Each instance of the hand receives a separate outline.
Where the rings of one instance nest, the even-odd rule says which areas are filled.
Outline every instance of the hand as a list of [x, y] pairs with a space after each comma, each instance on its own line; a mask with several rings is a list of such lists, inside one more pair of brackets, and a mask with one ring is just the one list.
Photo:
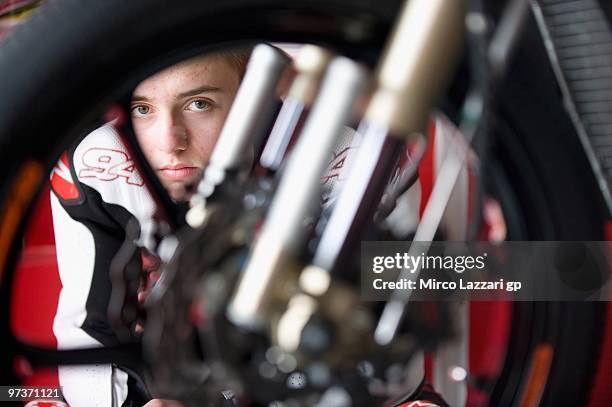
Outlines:
[[[151, 253], [145, 248], [141, 248], [142, 274], [141, 273], [140, 284], [137, 293], [137, 298], [138, 304], [142, 307], [146, 299], [150, 293], [155, 282], [159, 279], [160, 275], [159, 269], [162, 261], [156, 255]], [[139, 334], [143, 332], [144, 328], [141, 323], [137, 323], [135, 327], [135, 333]]]

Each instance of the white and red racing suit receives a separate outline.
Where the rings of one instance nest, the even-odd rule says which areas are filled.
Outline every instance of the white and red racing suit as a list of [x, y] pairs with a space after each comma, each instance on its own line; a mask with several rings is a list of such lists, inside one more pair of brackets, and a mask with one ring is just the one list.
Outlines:
[[[69, 349], [116, 345], [118, 341], [107, 320], [107, 311], [111, 290], [109, 271], [111, 263], [125, 239], [126, 227], [130, 219], [137, 218], [141, 231], [139, 245], [147, 246], [152, 233], [152, 217], [155, 205], [142, 179], [119, 136], [112, 124], [106, 124], [91, 133], [76, 146], [63, 155], [51, 174], [51, 202], [59, 272], [62, 286], [53, 328], [59, 349]], [[60, 384], [67, 402], [72, 406], [98, 406], [102, 407], [119, 406], [130, 400], [131, 383], [126, 372], [112, 365], [101, 364], [89, 366], [61, 366], [58, 370]]]
[[[155, 204], [119, 135], [112, 124], [106, 124], [89, 134], [75, 147], [61, 157], [51, 176], [51, 199], [57, 251], [57, 259], [62, 287], [54, 324], [54, 331], [59, 349], [67, 349], [116, 345], [118, 341], [107, 319], [107, 310], [111, 292], [110, 265], [125, 240], [127, 223], [134, 218], [139, 222], [141, 232], [138, 244], [142, 247], [151, 247]], [[125, 371], [113, 365], [100, 364], [91, 366], [63, 366], [59, 368], [59, 381], [66, 399], [71, 406], [114, 406], [129, 405], [136, 386]], [[403, 195], [396, 208], [387, 219], [390, 229], [397, 228], [400, 235], [417, 223], [445, 154], [445, 147], [452, 138], [457, 137], [457, 131], [443, 115], [432, 119], [429, 128], [429, 146], [419, 170], [419, 180]], [[332, 156], [326, 174], [322, 178], [322, 191], [326, 200], [333, 201], [337, 190], [346, 176], [342, 169], [359, 146], [350, 145], [353, 132], [345, 131]], [[464, 239], [471, 213], [470, 174], [466, 167], [461, 174], [451, 200], [452, 211], [461, 213], [447, 213], [447, 218], [463, 219], [463, 226], [454, 221], [448, 224], [449, 236], [455, 239]], [[416, 378], [415, 393], [423, 379], [422, 368]]]

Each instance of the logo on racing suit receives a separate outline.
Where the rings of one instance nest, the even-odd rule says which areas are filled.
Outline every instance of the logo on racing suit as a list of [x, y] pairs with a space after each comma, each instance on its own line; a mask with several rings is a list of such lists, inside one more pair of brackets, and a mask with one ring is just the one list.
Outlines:
[[328, 166], [327, 172], [322, 178], [322, 185], [332, 181], [337, 178], [339, 178], [343, 167], [348, 156], [348, 153], [351, 147], [346, 147], [338, 152], [333, 152], [333, 156]]
[[96, 178], [102, 181], [113, 181], [119, 178], [124, 178], [129, 185], [144, 186], [144, 181], [137, 170], [133, 161], [124, 151], [102, 148], [89, 148], [82, 156], [82, 162], [85, 167], [79, 171], [79, 178]]
[[68, 156], [66, 152], [64, 152], [52, 171], [50, 179], [51, 186], [56, 195], [60, 198], [66, 201], [74, 200], [80, 198], [80, 192], [75, 184], [69, 168]]
[[441, 407], [437, 404], [435, 404], [428, 401], [418, 400], [410, 402], [403, 404], [402, 404], [398, 407]]

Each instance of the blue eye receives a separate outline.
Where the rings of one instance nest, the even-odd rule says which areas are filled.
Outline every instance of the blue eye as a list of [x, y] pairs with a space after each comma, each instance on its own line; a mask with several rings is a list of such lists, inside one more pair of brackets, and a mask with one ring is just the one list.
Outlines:
[[198, 111], [203, 111], [211, 108], [212, 104], [211, 103], [207, 101], [202, 99], [198, 99], [191, 102], [189, 106], [189, 110]]
[[145, 105], [136, 105], [138, 106], [134, 106], [131, 111], [133, 116], [144, 116], [150, 113], [150, 107]]

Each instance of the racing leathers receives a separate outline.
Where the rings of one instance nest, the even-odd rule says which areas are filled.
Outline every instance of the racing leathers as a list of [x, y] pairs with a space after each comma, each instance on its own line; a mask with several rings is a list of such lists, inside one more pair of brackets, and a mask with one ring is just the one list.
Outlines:
[[[60, 349], [116, 345], [118, 340], [108, 321], [107, 313], [111, 292], [111, 279], [109, 273], [113, 259], [126, 240], [126, 228], [131, 219], [135, 219], [140, 227], [140, 238], [137, 244], [142, 247], [152, 247], [154, 202], [145, 184], [114, 126], [109, 123], [92, 132], [61, 158], [51, 174], [53, 220], [56, 240], [58, 265], [62, 287], [53, 329]], [[137, 386], [125, 371], [114, 365], [101, 364], [89, 366], [63, 366], [59, 368], [59, 379], [66, 399], [71, 406], [114, 406], [129, 405], [137, 396]], [[406, 193], [388, 218], [389, 227], [399, 235], [407, 234], [406, 225], [416, 224], [432, 187], [431, 183], [444, 157], [443, 147], [454, 134], [452, 126], [442, 117], [435, 117], [430, 126], [430, 147], [420, 168], [421, 178]], [[335, 191], [344, 180], [343, 167], [358, 146], [351, 146], [352, 131], [345, 131], [332, 156], [326, 173], [322, 179], [323, 194], [330, 203], [335, 199]], [[466, 211], [459, 219], [468, 219], [469, 196], [461, 191], [467, 191], [468, 176], [465, 170], [453, 195], [454, 210]], [[421, 367], [415, 381], [415, 393], [422, 381], [423, 375]]]
[[[51, 174], [51, 202], [59, 273], [62, 285], [53, 328], [59, 349], [69, 349], [116, 345], [118, 341], [108, 322], [107, 312], [111, 289], [109, 270], [112, 261], [125, 239], [128, 221], [135, 218], [140, 226], [139, 246], [150, 245], [153, 224], [152, 217], [155, 205], [142, 179], [115, 128], [109, 123], [92, 132], [76, 146], [62, 156]], [[72, 406], [96, 406], [105, 407], [127, 405], [136, 397], [134, 387], [126, 372], [112, 365], [101, 364], [88, 366], [60, 366], [58, 370], [60, 384], [67, 402]]]

